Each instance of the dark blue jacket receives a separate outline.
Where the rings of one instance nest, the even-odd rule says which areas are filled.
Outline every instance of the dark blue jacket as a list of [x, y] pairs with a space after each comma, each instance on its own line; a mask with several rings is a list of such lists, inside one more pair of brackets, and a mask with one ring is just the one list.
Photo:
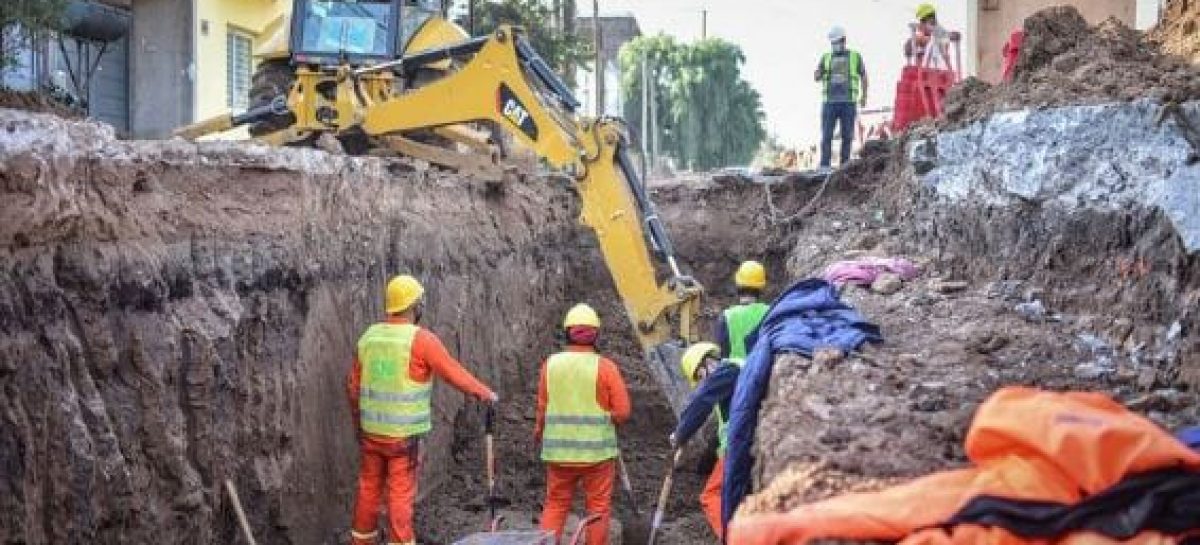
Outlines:
[[741, 369], [731, 362], [723, 361], [714, 371], [703, 380], [689, 397], [687, 403], [680, 416], [674, 435], [680, 445], [686, 443], [706, 422], [715, 407], [720, 410], [722, 415], [729, 415], [729, 407]]
[[841, 302], [834, 287], [821, 279], [809, 279], [798, 282], [790, 287], [773, 302], [759, 329], [747, 339], [747, 344], [753, 347], [740, 374], [730, 406], [729, 437], [722, 493], [722, 518], [727, 525], [740, 503], [750, 490], [753, 459], [751, 452], [761, 401], [765, 397], [775, 356], [779, 353], [798, 353], [810, 358], [816, 349], [834, 346], [849, 354], [867, 341], [882, 341], [879, 327], [867, 322], [857, 311]]

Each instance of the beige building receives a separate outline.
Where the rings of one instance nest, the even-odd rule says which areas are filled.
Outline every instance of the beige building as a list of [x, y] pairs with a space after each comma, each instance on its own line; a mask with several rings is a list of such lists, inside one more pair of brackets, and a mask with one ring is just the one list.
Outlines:
[[1000, 79], [1003, 65], [1002, 48], [1012, 31], [1020, 27], [1025, 18], [1044, 8], [1060, 5], [1074, 5], [1091, 24], [1096, 24], [1110, 17], [1114, 17], [1131, 27], [1135, 26], [1137, 15], [1137, 0], [969, 0], [970, 8], [968, 13], [976, 14], [969, 21], [966, 35], [970, 41], [966, 46], [966, 51], [975, 51], [975, 57], [964, 62], [974, 61], [977, 76], [982, 80], [995, 83]]

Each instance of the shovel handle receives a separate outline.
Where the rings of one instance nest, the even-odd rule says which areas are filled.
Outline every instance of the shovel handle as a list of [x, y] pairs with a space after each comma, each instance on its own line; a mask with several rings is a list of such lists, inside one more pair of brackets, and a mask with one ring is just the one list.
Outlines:
[[627, 468], [622, 454], [619, 453], [617, 460], [620, 478], [623, 488], [630, 503], [634, 514], [640, 516], [640, 509], [637, 503]]
[[648, 545], [654, 545], [663, 519], [673, 482], [673, 477], [674, 471], [680, 460], [682, 453], [682, 449], [676, 449], [673, 454], [670, 465], [666, 473], [659, 496], [655, 512], [653, 516]]
[[257, 545], [249, 524], [238, 495], [236, 488], [230, 479], [224, 481], [225, 488], [233, 506], [238, 522], [246, 542], [250, 545]]

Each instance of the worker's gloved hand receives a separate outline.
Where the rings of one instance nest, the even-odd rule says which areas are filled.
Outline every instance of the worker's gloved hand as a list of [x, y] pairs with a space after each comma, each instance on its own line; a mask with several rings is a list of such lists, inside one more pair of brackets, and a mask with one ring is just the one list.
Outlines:
[[489, 394], [485, 396], [482, 396], [478, 399], [482, 402], [489, 404], [494, 404], [498, 403], [500, 399], [498, 395], [494, 392], [489, 392]]
[[669, 444], [672, 449], [675, 450], [679, 448], [678, 440], [675, 434], [671, 433], [668, 438]]

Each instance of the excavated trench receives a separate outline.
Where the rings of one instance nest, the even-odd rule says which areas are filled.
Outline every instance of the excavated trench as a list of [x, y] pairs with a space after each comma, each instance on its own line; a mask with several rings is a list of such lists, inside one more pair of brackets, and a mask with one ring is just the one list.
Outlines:
[[[650, 512], [668, 453], [665, 438], [675, 423], [669, 407], [653, 385], [591, 234], [576, 224], [577, 201], [565, 180], [530, 177], [496, 185], [448, 174], [418, 162], [335, 156], [312, 150], [262, 148], [241, 144], [119, 141], [104, 126], [0, 109], [0, 329], [0, 541], [25, 543], [130, 542], [223, 543], [239, 541], [233, 509], [221, 486], [227, 478], [237, 485], [259, 543], [344, 543], [358, 461], [343, 388], [356, 336], [381, 314], [382, 286], [391, 275], [410, 270], [430, 287], [424, 321], [473, 372], [497, 389], [503, 400], [497, 433], [501, 494], [511, 500], [509, 526], [522, 527], [536, 521], [545, 482], [532, 437], [536, 378], [541, 360], [556, 348], [555, 325], [574, 301], [597, 305], [606, 323], [601, 348], [620, 362], [634, 398], [635, 416], [621, 435], [642, 513]], [[729, 275], [740, 259], [757, 256], [782, 278], [787, 226], [758, 221], [766, 201], [759, 185], [707, 183], [654, 189], [683, 259], [712, 290], [706, 328], [719, 305], [730, 301]], [[435, 389], [435, 428], [425, 445], [417, 525], [422, 542], [444, 543], [485, 527], [481, 409], [444, 385]], [[712, 539], [695, 500], [711, 463], [698, 446], [677, 480], [663, 543], [694, 543]], [[775, 206], [790, 206], [804, 191], [775, 189]], [[627, 501], [617, 497], [618, 518], [633, 517]]]

